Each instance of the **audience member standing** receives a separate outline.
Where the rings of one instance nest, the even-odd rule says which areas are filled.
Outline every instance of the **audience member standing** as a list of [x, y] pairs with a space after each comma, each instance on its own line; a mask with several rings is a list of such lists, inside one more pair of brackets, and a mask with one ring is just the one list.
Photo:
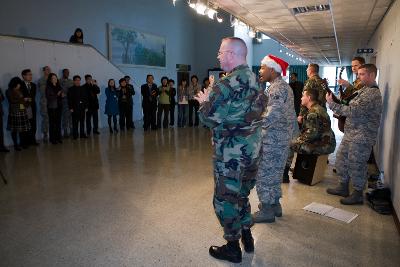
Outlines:
[[63, 75], [61, 79], [60, 80], [60, 84], [62, 88], [63, 92], [62, 106], [62, 126], [64, 135], [62, 136], [67, 137], [72, 134], [72, 118], [70, 110], [68, 106], [68, 89], [73, 86], [73, 82], [74, 81], [69, 78], [69, 73], [70, 75], [69, 69], [63, 69], [62, 74]]
[[3, 120], [3, 113], [4, 115], [2, 103], [4, 100], [5, 99], [1, 89], [0, 87], [0, 152], [9, 152], [9, 150], [5, 147], [4, 142], [4, 137]]
[[204, 93], [205, 90], [208, 89], [209, 85], [210, 87], [210, 81], [208, 77], [207, 77], [203, 79], [202, 92]]
[[[117, 89], [115, 85], [115, 80], [113, 79], [109, 79], [108, 83], [108, 87], [105, 89], [106, 99], [105, 109], [105, 113], [108, 117], [108, 122], [110, 133], [116, 132], [117, 133], [118, 132], [117, 121], [117, 115], [119, 114], [118, 97], [118, 93]], [[113, 130], [111, 122], [111, 118], [113, 120], [114, 126], [114, 130]]]
[[188, 100], [189, 96], [187, 82], [184, 78], [183, 80], [182, 78], [181, 83], [178, 88], [178, 127], [185, 127], [186, 123], [186, 111], [188, 104]]
[[170, 107], [169, 97], [169, 93], [168, 78], [164, 76], [164, 77], [161, 78], [161, 85], [159, 88], [159, 102], [157, 116], [157, 127], [161, 129], [161, 118], [163, 113], [164, 113], [163, 122], [163, 128], [167, 128], [168, 126], [169, 107]]
[[36, 131], [37, 127], [36, 118], [37, 109], [36, 104], [36, 86], [32, 81], [32, 73], [30, 69], [24, 69], [21, 74], [23, 79], [23, 82], [21, 87], [21, 91], [24, 96], [26, 103], [27, 103], [26, 108], [28, 118], [30, 123], [31, 129], [28, 136], [27, 137], [27, 143], [30, 145], [38, 145], [37, 141], [36, 140]]
[[133, 119], [133, 101], [132, 97], [135, 95], [135, 91], [133, 85], [130, 84], [130, 76], [126, 75], [124, 78], [126, 82], [126, 85], [131, 95], [131, 99], [130, 104], [131, 102], [130, 112], [130, 116], [129, 114], [130, 121], [128, 125], [127, 123], [127, 129], [128, 127], [135, 130], [135, 127]]
[[43, 137], [43, 141], [47, 142], [48, 140], [49, 120], [47, 106], [46, 90], [48, 77], [51, 72], [50, 66], [46, 66], [42, 68], [43, 72], [43, 77], [40, 78], [38, 82], [38, 86], [40, 91], [40, 113], [42, 118], [42, 122], [41, 125]]
[[[26, 110], [26, 104], [27, 104], [21, 91], [21, 86], [23, 82], [20, 78], [14, 76], [9, 83], [8, 89], [6, 93], [7, 98], [9, 103], [9, 113], [8, 120], [7, 129], [11, 131], [11, 134], [14, 145], [15, 150], [20, 152], [21, 148], [27, 148], [27, 137], [31, 128]], [[17, 141], [19, 136], [19, 142]]]
[[53, 73], [49, 74], [46, 90], [47, 103], [48, 107], [49, 125], [49, 139], [52, 144], [62, 143], [61, 136], [61, 124], [62, 102], [63, 92], [58, 80], [57, 75]]
[[170, 107], [170, 126], [174, 127], [175, 117], [175, 109], [176, 101], [175, 97], [177, 92], [174, 86], [175, 82], [173, 79], [171, 79], [168, 81], [169, 87]]
[[[86, 76], [85, 74], [85, 79], [86, 83], [83, 86], [85, 89], [88, 96], [88, 109], [86, 113], [86, 130], [87, 130], [86, 134], [89, 136], [91, 134], [92, 128], [94, 134], [100, 134], [98, 130], [98, 117], [99, 103], [97, 95], [100, 93], [100, 89], [97, 85], [97, 84], [96, 80], [92, 79], [92, 75], [87, 74]], [[93, 128], [92, 125], [92, 120], [93, 122]]]
[[121, 131], [125, 131], [125, 126], [128, 131], [131, 127], [132, 115], [132, 92], [129, 87], [128, 87], [125, 79], [121, 78], [119, 81], [120, 86], [119, 91], [119, 95], [118, 99], [119, 105], [120, 123], [120, 127]]
[[303, 83], [297, 80], [298, 76], [297, 73], [294, 72], [290, 74], [290, 82], [289, 84], [293, 91], [294, 101], [294, 106], [296, 114], [296, 116], [298, 116], [300, 112], [301, 103], [302, 93], [304, 85]]
[[74, 33], [75, 34], [71, 36], [69, 42], [73, 43], [82, 44], [83, 44], [83, 33], [82, 29], [78, 28], [77, 28]]
[[195, 121], [194, 126], [198, 126], [199, 124], [199, 118], [198, 114], [199, 106], [199, 102], [195, 99], [194, 98], [201, 90], [201, 86], [198, 82], [198, 77], [194, 74], [191, 78], [191, 83], [188, 88], [189, 96], [189, 126], [193, 126], [193, 111], [194, 109]]
[[[73, 78], [73, 87], [69, 88], [67, 97], [68, 99], [68, 104], [70, 111], [72, 115], [73, 131], [73, 138], [76, 139], [80, 136], [80, 138], [87, 138], [85, 131], [85, 113], [87, 112], [88, 102], [88, 98], [86, 90], [81, 85], [81, 77], [76, 74]], [[79, 125], [79, 136], [78, 133], [78, 123]]]
[[152, 130], [157, 130], [156, 123], [157, 100], [158, 92], [158, 90], [157, 85], [153, 83], [154, 79], [153, 75], [149, 74], [148, 74], [146, 78], [146, 83], [141, 86], [142, 103], [143, 113], [143, 119], [144, 123], [143, 125], [144, 131], [147, 131], [150, 126]]

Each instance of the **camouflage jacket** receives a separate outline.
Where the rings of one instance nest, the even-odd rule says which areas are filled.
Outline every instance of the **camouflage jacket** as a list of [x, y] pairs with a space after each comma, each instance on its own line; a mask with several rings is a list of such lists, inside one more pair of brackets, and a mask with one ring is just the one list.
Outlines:
[[357, 78], [353, 83], [353, 84], [348, 86], [340, 97], [342, 101], [351, 96], [355, 92], [361, 89], [363, 86], [360, 80]]
[[294, 135], [298, 133], [298, 126], [296, 118], [296, 114], [294, 108], [294, 99], [293, 92], [289, 85], [280, 76], [275, 79], [265, 91], [268, 98], [267, 106], [265, 111], [263, 114], [263, 142], [274, 144], [280, 141], [288, 141], [292, 139]]
[[266, 99], [261, 88], [258, 86], [255, 74], [251, 71], [247, 65], [240, 65], [233, 69], [231, 72], [214, 84], [208, 100], [202, 103], [199, 111], [199, 115], [202, 122], [213, 130], [214, 136], [218, 135], [223, 138], [229, 136], [245, 136], [250, 135], [254, 132], [260, 130], [262, 120], [261, 115], [265, 107]]
[[301, 133], [297, 139], [290, 145], [292, 149], [299, 153], [306, 154], [329, 154], [333, 152], [335, 148], [336, 144], [335, 137], [333, 132], [331, 128], [331, 122], [328, 114], [326, 110], [316, 103], [312, 105], [307, 114], [303, 119], [303, 121]]
[[[322, 107], [326, 109], [326, 101], [325, 97], [327, 92], [323, 89], [322, 84], [324, 82], [318, 74], [317, 74], [306, 80], [303, 90], [303, 92], [306, 90], [316, 90], [319, 92], [318, 99], [318, 104]], [[301, 106], [299, 115], [304, 117], [307, 113], [307, 108], [303, 106]]]
[[382, 108], [382, 97], [379, 89], [376, 85], [369, 87], [365, 86], [357, 91], [357, 95], [348, 105], [343, 105], [332, 102], [329, 105], [333, 112], [339, 115], [347, 117], [344, 130], [344, 137], [353, 142], [360, 143], [366, 143], [371, 145], [375, 144], [380, 123]]

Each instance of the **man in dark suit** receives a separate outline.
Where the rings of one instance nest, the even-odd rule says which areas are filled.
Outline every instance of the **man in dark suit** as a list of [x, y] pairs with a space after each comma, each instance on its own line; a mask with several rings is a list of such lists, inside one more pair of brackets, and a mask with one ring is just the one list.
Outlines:
[[23, 79], [23, 83], [21, 85], [21, 91], [24, 97], [27, 104], [26, 108], [28, 117], [31, 127], [31, 129], [28, 134], [27, 139], [27, 143], [30, 145], [38, 145], [36, 138], [36, 132], [37, 128], [36, 117], [37, 110], [36, 103], [36, 85], [32, 81], [32, 73], [30, 69], [24, 69], [21, 73]]
[[83, 86], [85, 89], [87, 93], [88, 105], [86, 115], [86, 128], [87, 132], [85, 133], [89, 136], [91, 134], [92, 126], [92, 117], [93, 119], [93, 133], [96, 134], [100, 134], [98, 131], [98, 117], [99, 103], [97, 95], [100, 93], [100, 89], [97, 85], [97, 84], [96, 80], [92, 79], [92, 75], [87, 74], [86, 76], [85, 74], [85, 79], [86, 83]]
[[142, 102], [143, 114], [144, 114], [143, 118], [144, 122], [143, 127], [146, 132], [150, 126], [152, 130], [157, 130], [156, 123], [157, 101], [157, 97], [159, 93], [158, 90], [157, 85], [153, 83], [154, 79], [153, 75], [149, 74], [148, 73], [146, 80], [146, 84], [141, 85]]
[[130, 116], [130, 121], [128, 126], [127, 124], [127, 129], [132, 128], [130, 129], [135, 129], [135, 126], [133, 120], [133, 101], [132, 97], [135, 95], [135, 91], [133, 86], [134, 85], [130, 84], [130, 80], [131, 80], [130, 76], [126, 75], [124, 78], [126, 82], [126, 86], [129, 91], [130, 97], [131, 98], [130, 102], [131, 104], [129, 118]]
[[296, 116], [298, 116], [300, 111], [301, 101], [304, 84], [296, 79], [298, 79], [298, 77], [297, 73], [294, 72], [290, 74], [290, 82], [289, 84], [293, 91], [294, 101], [294, 106], [296, 114]]
[[[88, 99], [86, 90], [80, 85], [81, 81], [81, 77], [76, 74], [73, 78], [73, 85], [70, 89], [69, 87], [67, 95], [68, 100], [68, 104], [70, 111], [72, 115], [73, 133], [73, 138], [76, 139], [80, 136], [80, 138], [88, 138], [85, 134], [85, 112], [87, 112], [88, 103]], [[78, 123], [80, 129], [78, 134]]]

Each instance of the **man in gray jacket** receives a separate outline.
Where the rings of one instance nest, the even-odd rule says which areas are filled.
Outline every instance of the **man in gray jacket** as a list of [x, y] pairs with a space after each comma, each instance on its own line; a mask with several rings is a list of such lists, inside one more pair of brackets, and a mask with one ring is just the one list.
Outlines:
[[[340, 177], [339, 182], [339, 187], [327, 189], [327, 193], [346, 197], [339, 201], [345, 205], [363, 204], [363, 190], [365, 186], [367, 175], [367, 162], [371, 152], [372, 146], [375, 144], [380, 123], [382, 108], [382, 99], [380, 91], [375, 81], [377, 73], [377, 67], [373, 64], [363, 64], [358, 71], [358, 77], [364, 86], [354, 94], [357, 94], [348, 106], [333, 102], [331, 94], [327, 93], [326, 99], [330, 109], [336, 114], [347, 117], [345, 126], [343, 139], [338, 150], [336, 158], [336, 167], [337, 173]], [[349, 197], [349, 183], [351, 177], [354, 190]]]

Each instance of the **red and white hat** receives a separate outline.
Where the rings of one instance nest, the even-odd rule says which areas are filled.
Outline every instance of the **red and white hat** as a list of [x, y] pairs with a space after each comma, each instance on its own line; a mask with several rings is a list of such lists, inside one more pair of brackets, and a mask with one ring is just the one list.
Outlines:
[[261, 65], [265, 65], [270, 68], [273, 68], [276, 72], [281, 73], [282, 73], [283, 76], [286, 76], [286, 69], [288, 68], [289, 64], [285, 61], [280, 58], [277, 57], [270, 54], [268, 56], [264, 57], [265, 58], [261, 61]]

